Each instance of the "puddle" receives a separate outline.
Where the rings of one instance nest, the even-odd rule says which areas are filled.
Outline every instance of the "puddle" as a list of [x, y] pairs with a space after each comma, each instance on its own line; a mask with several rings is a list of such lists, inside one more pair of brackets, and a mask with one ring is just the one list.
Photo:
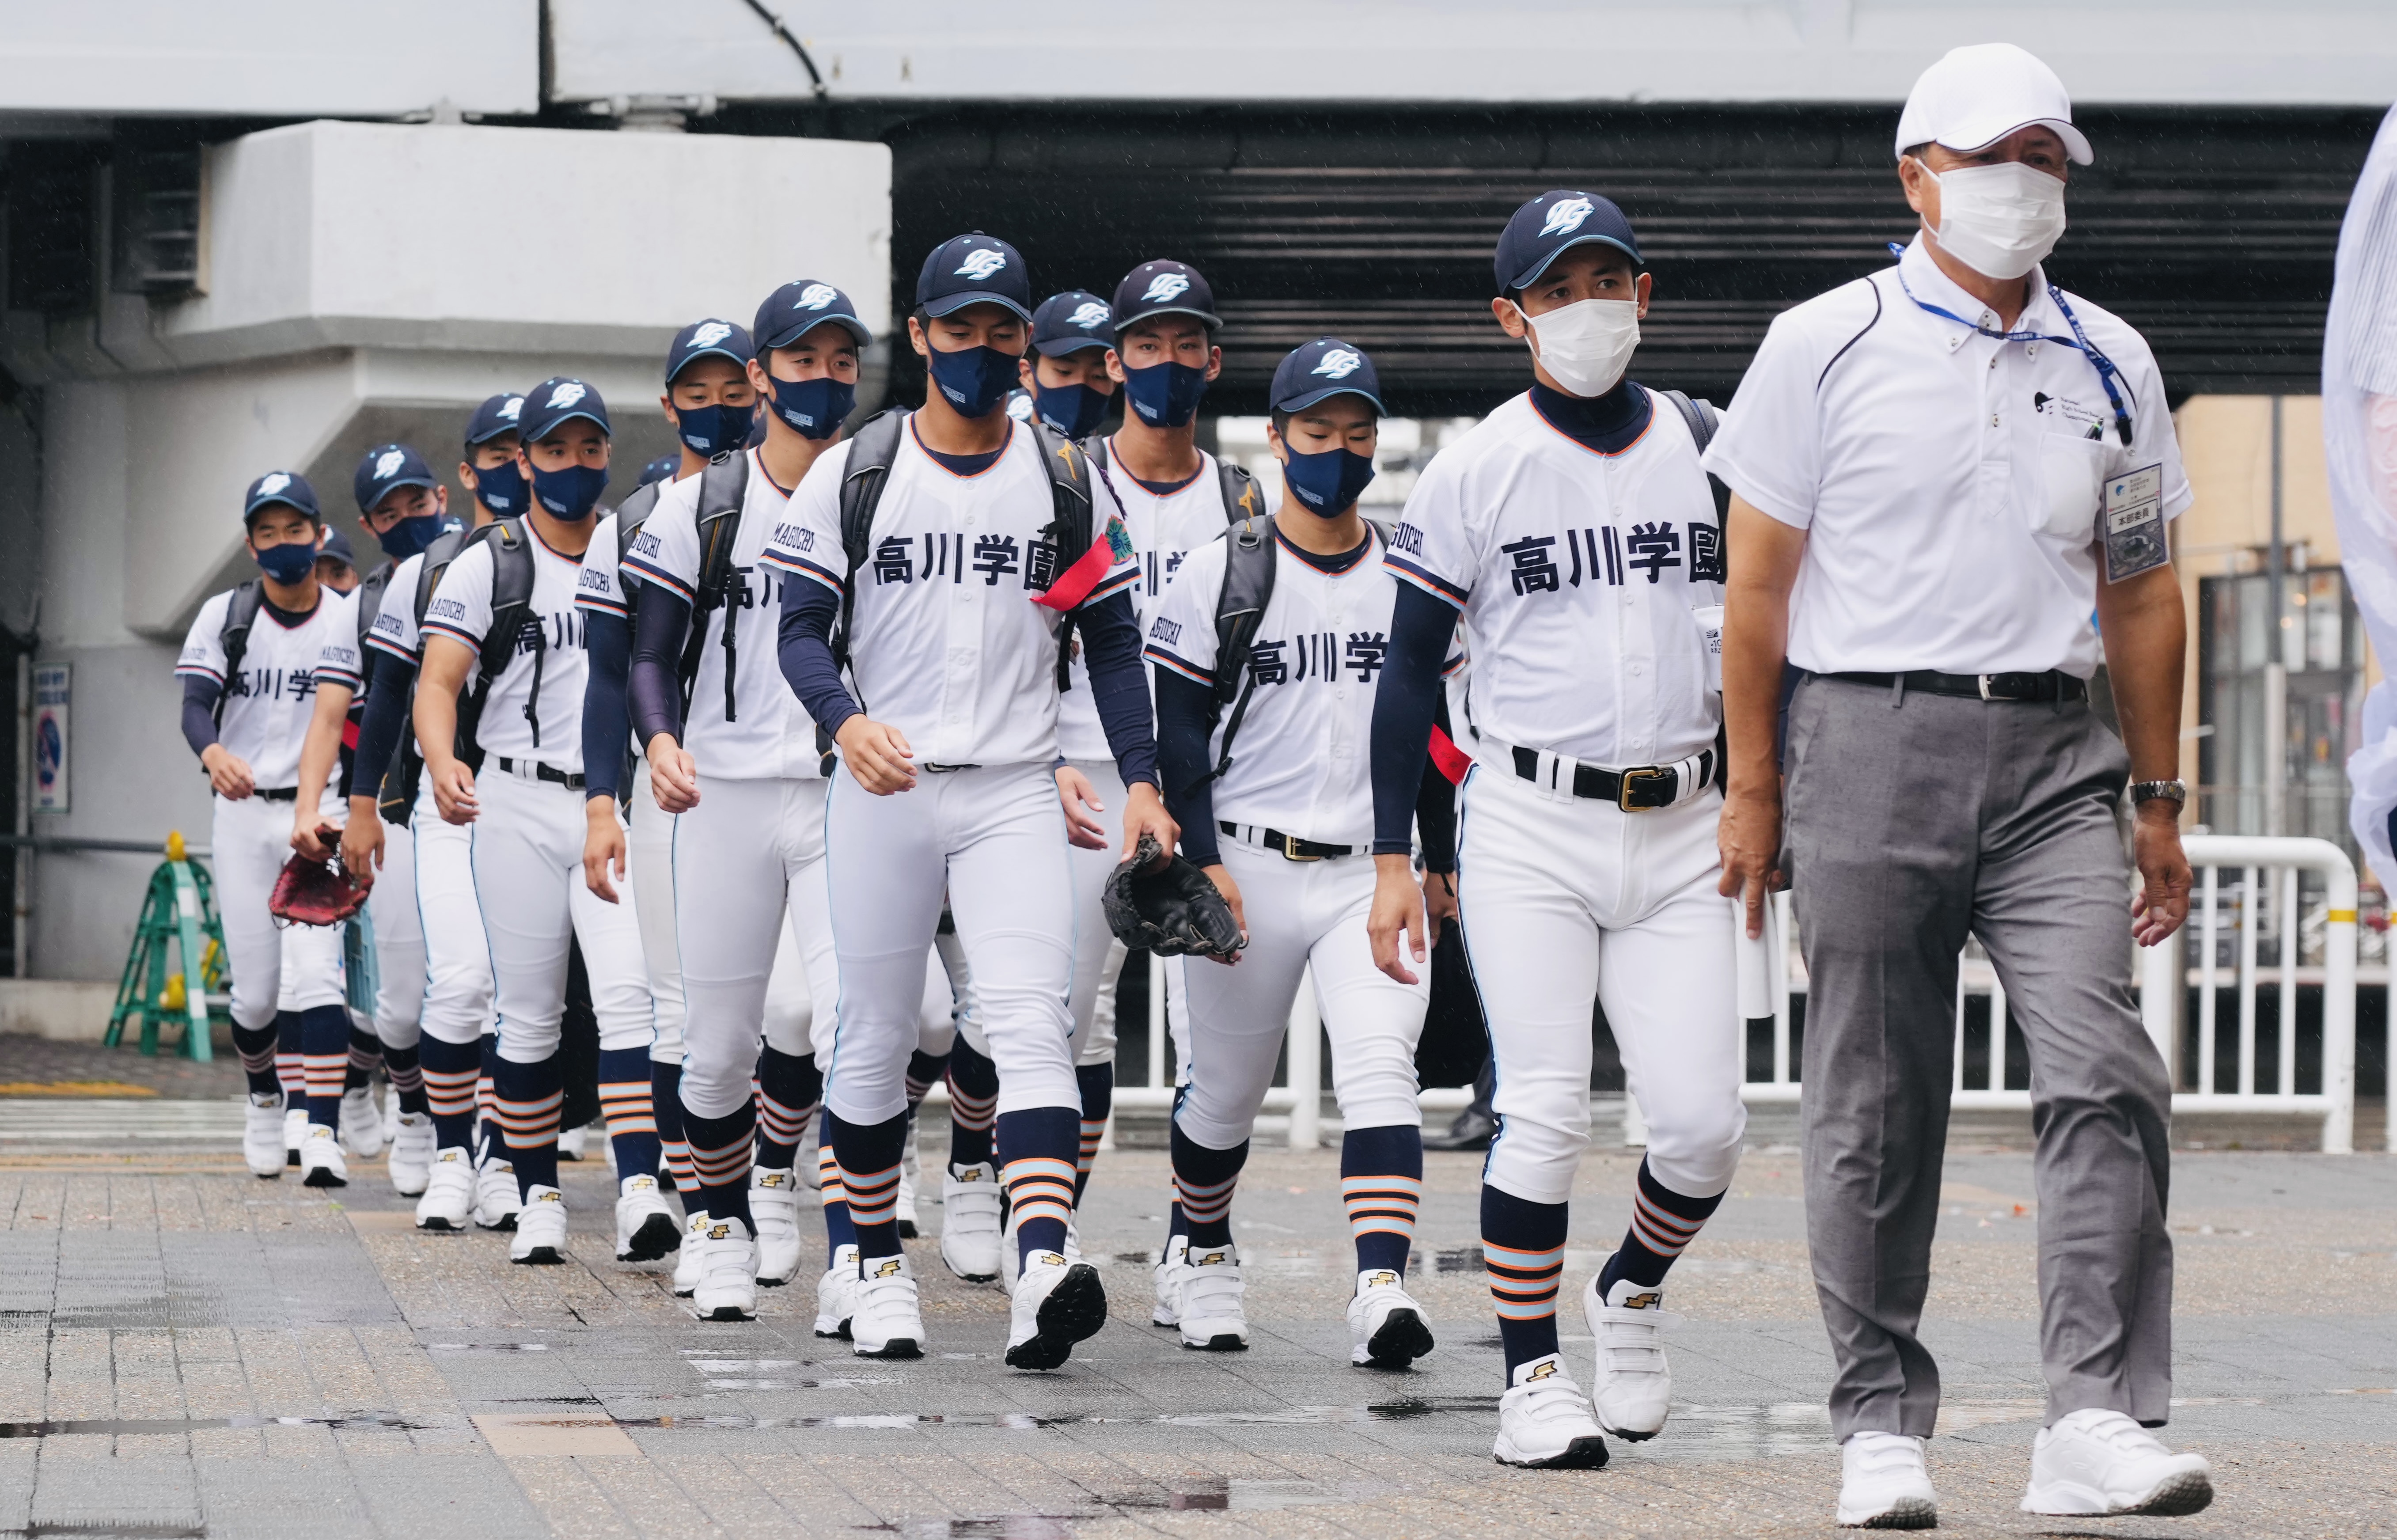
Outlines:
[[169, 1435], [224, 1428], [247, 1429], [283, 1426], [321, 1426], [334, 1428], [409, 1431], [425, 1430], [426, 1425], [412, 1424], [395, 1415], [365, 1413], [343, 1417], [272, 1417], [242, 1416], [187, 1419], [109, 1419], [0, 1423], [0, 1440], [71, 1435], [106, 1435], [122, 1436]]
[[1300, 1480], [1277, 1481], [1204, 1478], [1181, 1483], [1176, 1489], [1091, 1494], [1090, 1504], [1057, 1512], [912, 1520], [854, 1527], [862, 1532], [895, 1534], [905, 1540], [1073, 1540], [1072, 1523], [1147, 1511], [1263, 1511], [1351, 1502], [1390, 1490], [1376, 1483], [1331, 1484]]
[[427, 1344], [427, 1350], [434, 1352], [543, 1352], [549, 1350], [550, 1345], [542, 1343], [490, 1343], [487, 1344]]
[[1484, 1258], [1482, 1249], [1477, 1245], [1440, 1251], [1435, 1253], [1435, 1268], [1439, 1274], [1453, 1274], [1480, 1272], [1484, 1270]]
[[1442, 1413], [1489, 1413], [1496, 1409], [1496, 1397], [1461, 1396], [1399, 1399], [1357, 1407], [1293, 1407], [1273, 1412], [1222, 1412], [1134, 1416], [1085, 1413], [1038, 1415], [1024, 1413], [871, 1413], [762, 1417], [733, 1415], [616, 1419], [617, 1426], [631, 1428], [719, 1430], [843, 1428], [898, 1429], [920, 1426], [992, 1427], [1023, 1430], [1100, 1426], [1153, 1426], [1188, 1427], [1252, 1426], [1343, 1426], [1409, 1420]]

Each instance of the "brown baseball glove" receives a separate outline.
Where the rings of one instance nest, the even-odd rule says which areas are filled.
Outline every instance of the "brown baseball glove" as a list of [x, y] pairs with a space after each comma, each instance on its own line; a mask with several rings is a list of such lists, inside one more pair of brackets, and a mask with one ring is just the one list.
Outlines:
[[[320, 927], [341, 924], [355, 914], [367, 901], [367, 889], [353, 882], [337, 859], [317, 862], [295, 851], [280, 871], [270, 899], [270, 914], [277, 919], [292, 924]], [[341, 831], [327, 824], [318, 829], [319, 842], [337, 851]]]

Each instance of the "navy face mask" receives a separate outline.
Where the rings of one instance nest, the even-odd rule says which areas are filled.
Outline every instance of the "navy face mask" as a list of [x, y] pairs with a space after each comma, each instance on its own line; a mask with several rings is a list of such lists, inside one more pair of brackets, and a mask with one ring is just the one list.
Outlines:
[[773, 411], [788, 425], [809, 439], [825, 439], [837, 433], [855, 406], [855, 386], [826, 376], [802, 381], [790, 381], [770, 377]]
[[282, 543], [253, 551], [254, 558], [269, 578], [282, 584], [296, 584], [303, 581], [313, 569], [318, 552], [314, 542], [300, 542]]
[[1131, 407], [1144, 423], [1153, 427], [1178, 427], [1189, 422], [1207, 388], [1206, 370], [1171, 361], [1137, 369], [1127, 369], [1125, 389]]
[[934, 385], [961, 416], [979, 420], [997, 409], [1019, 381], [1019, 356], [982, 345], [950, 352], [933, 348], [929, 351], [929, 368]]
[[705, 458], [746, 446], [755, 418], [755, 406], [733, 406], [718, 404], [702, 408], [676, 408], [676, 431], [684, 445]]
[[475, 470], [476, 498], [497, 516], [518, 516], [527, 511], [526, 481], [515, 460], [511, 458], [498, 466]]
[[1291, 447], [1284, 469], [1286, 485], [1308, 512], [1326, 518], [1336, 517], [1349, 508], [1376, 474], [1373, 459], [1340, 448], [1315, 453], [1302, 453]]
[[535, 467], [532, 474], [532, 492], [545, 511], [565, 521], [578, 521], [590, 514], [609, 482], [607, 469], [576, 464], [551, 472]]
[[403, 561], [422, 552], [453, 525], [448, 518], [437, 514], [402, 518], [376, 537], [383, 552], [395, 562]]
[[1041, 385], [1035, 382], [1034, 395], [1037, 413], [1048, 426], [1070, 438], [1080, 439], [1097, 429], [1105, 417], [1112, 396], [1081, 382], [1054, 388]]

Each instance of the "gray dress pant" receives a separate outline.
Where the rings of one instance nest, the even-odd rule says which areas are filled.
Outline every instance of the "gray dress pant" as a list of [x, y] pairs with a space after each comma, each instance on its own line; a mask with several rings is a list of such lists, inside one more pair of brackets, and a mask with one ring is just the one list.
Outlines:
[[2035, 1136], [2042, 1363], [2049, 1388], [2047, 1421], [2085, 1407], [2117, 1410], [2152, 1426], [2168, 1418], [2172, 1249], [2166, 1227], [2169, 1092], [2165, 1070], [2132, 1004], [2127, 865], [2115, 810], [2128, 773], [2125, 751], [2083, 703], [1989, 703], [1807, 676], [1788, 713], [1786, 853], [1803, 910], [1802, 944], [1809, 982], [1802, 1060], [1803, 1169], [1813, 1270], [1837, 1366], [1829, 1404], [1835, 1438], [1868, 1430], [1930, 1436], [1941, 1390], [1936, 1367], [1918, 1336], [1937, 1213], [1952, 1071], [1959, 955], [1969, 933], [1989, 953], [2029, 1048]]

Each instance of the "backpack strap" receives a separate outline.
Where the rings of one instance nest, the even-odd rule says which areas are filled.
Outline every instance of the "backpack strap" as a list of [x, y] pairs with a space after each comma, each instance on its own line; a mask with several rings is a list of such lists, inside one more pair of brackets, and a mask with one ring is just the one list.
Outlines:
[[1233, 763], [1232, 744], [1254, 694], [1257, 680], [1250, 665], [1253, 642], [1273, 591], [1278, 562], [1273, 515], [1252, 516], [1230, 527], [1225, 533], [1226, 563], [1215, 613], [1217, 646], [1212, 725], [1231, 708], [1217, 762], [1198, 784], [1219, 779]]
[[[1694, 399], [1680, 390], [1652, 390], [1650, 394], [1670, 403], [1682, 418], [1700, 454], [1705, 452], [1721, 426], [1721, 414], [1709, 400]], [[1727, 485], [1708, 472], [1707, 478], [1715, 504], [1719, 527], [1726, 523], [1730, 492]]]
[[1217, 454], [1215, 458], [1221, 492], [1227, 524], [1236, 524], [1263, 516], [1265, 511], [1261, 496], [1256, 489], [1254, 477], [1242, 467]]
[[[749, 456], [745, 449], [729, 450], [713, 458], [702, 473], [694, 518], [701, 555], [690, 627], [678, 665], [683, 717], [687, 725], [709, 615], [726, 608], [734, 577], [732, 554], [738, 535], [749, 475]], [[722, 625], [724, 715], [727, 723], [736, 721], [735, 681], [738, 663], [737, 618], [728, 612]]]
[[379, 615], [382, 598], [395, 571], [396, 563], [386, 559], [365, 576], [355, 593], [355, 627], [361, 692], [364, 688], [367, 670], [367, 647], [375, 618]]
[[866, 561], [876, 509], [897, 453], [909, 412], [904, 408], [892, 408], [875, 414], [852, 435], [839, 498], [841, 539], [845, 562], [839, 621], [831, 641], [836, 665], [845, 672], [849, 663], [849, 640], [853, 616], [856, 572]]
[[212, 718], [221, 730], [224, 707], [234, 692], [234, 681], [239, 677], [246, 656], [247, 641], [264, 598], [260, 582], [254, 579], [240, 583], [233, 592], [220, 636], [220, 646], [224, 657], [224, 682], [212, 707]]
[[632, 539], [654, 510], [661, 488], [668, 484], [665, 478], [636, 489], [616, 510], [615, 534], [619, 562], [616, 590], [619, 596], [629, 596], [634, 584], [628, 581], [622, 566], [623, 554], [631, 547]]
[[[1078, 567], [1101, 534], [1097, 528], [1091, 489], [1091, 461], [1081, 444], [1056, 432], [1036, 418], [1024, 425], [1032, 433], [1051, 485], [1052, 521], [1041, 530], [1038, 543], [1049, 544], [1054, 553], [1057, 581], [1064, 581]], [[1058, 653], [1054, 677], [1061, 694], [1070, 690], [1075, 620], [1072, 609], [1062, 609], [1057, 633]]]
[[545, 630], [530, 609], [536, 570], [530, 535], [522, 518], [501, 521], [489, 540], [492, 556], [491, 623], [480, 649], [476, 692], [483, 699], [529, 636], [534, 659], [531, 684], [522, 713], [530, 727], [533, 746], [541, 746], [539, 703], [547, 647]]

